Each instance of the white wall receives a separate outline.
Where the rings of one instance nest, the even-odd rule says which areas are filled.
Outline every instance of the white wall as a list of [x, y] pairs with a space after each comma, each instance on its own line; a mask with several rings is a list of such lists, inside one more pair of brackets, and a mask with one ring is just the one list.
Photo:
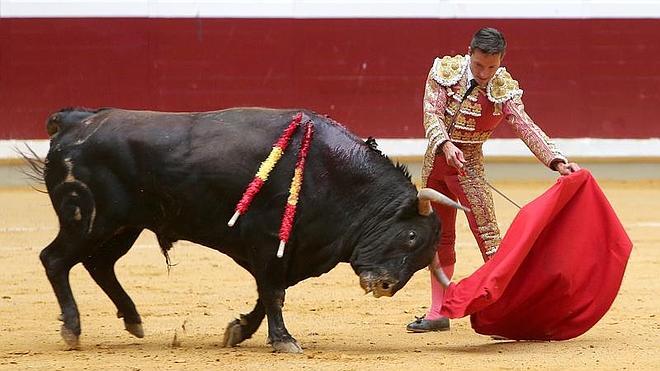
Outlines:
[[507, 1], [471, 0], [280, 0], [221, 0], [217, 1], [201, 0], [183, 1], [179, 0], [0, 0], [0, 17], [236, 17], [315, 18], [516, 18], [660, 18], [660, 1], [656, 0], [609, 1], [599, 0], [512, 0]]
[[[603, 159], [614, 158], [647, 159], [651, 158], [660, 159], [660, 138], [640, 139], [604, 139], [586, 138], [564, 139], [554, 139], [563, 153], [572, 158], [580, 158]], [[426, 139], [419, 138], [417, 139], [377, 139], [378, 147], [386, 154], [393, 157], [423, 157], [427, 143]], [[488, 157], [533, 158], [532, 154], [522, 141], [514, 138], [510, 139], [495, 138], [488, 141], [484, 144], [484, 154]], [[0, 160], [20, 158], [16, 149], [25, 150], [25, 144], [33, 149], [39, 156], [43, 157], [47, 154], [49, 146], [49, 140], [0, 140]]]

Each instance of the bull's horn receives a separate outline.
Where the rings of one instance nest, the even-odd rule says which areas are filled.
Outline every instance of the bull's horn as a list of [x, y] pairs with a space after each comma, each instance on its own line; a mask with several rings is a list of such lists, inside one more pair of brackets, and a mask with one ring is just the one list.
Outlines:
[[451, 282], [444, 272], [442, 268], [440, 266], [438, 261], [437, 256], [435, 256], [433, 262], [429, 265], [429, 269], [440, 284], [445, 288], [447, 288]]
[[429, 188], [423, 188], [418, 191], [418, 210], [420, 215], [428, 216], [432, 213], [431, 201], [459, 209], [469, 212], [471, 210], [463, 206], [441, 193], [433, 189]]

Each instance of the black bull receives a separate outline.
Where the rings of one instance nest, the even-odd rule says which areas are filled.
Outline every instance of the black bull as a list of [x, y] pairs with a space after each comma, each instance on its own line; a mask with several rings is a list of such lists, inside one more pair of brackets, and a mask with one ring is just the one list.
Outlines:
[[255, 277], [259, 297], [253, 310], [230, 323], [225, 331], [224, 346], [233, 346], [252, 336], [266, 315], [270, 343], [276, 351], [300, 352], [301, 348], [285, 327], [282, 314], [286, 288], [307, 278], [323, 274], [341, 262], [349, 262], [360, 279], [361, 287], [377, 296], [390, 296], [403, 287], [414, 273], [432, 261], [440, 225], [430, 206], [430, 200], [458, 206], [434, 191], [422, 190], [418, 194], [405, 169], [395, 165], [369, 142], [364, 142], [330, 119], [303, 109], [305, 120], [313, 123], [315, 132], [309, 153], [293, 231], [283, 258], [277, 258], [278, 232], [302, 135], [300, 129], [245, 215], [231, 229], [227, 224], [241, 195], [279, 136], [298, 111], [250, 108], [198, 113], [167, 113], [113, 109], [92, 110], [66, 109], [51, 115], [46, 124], [51, 144], [43, 170], [45, 183], [60, 224], [58, 235], [41, 253], [40, 257], [61, 308], [62, 336], [69, 346], [77, 347], [81, 330], [79, 313], [69, 284], [69, 270], [80, 261], [95, 281], [114, 303], [127, 331], [138, 337], [143, 337], [142, 320], [133, 302], [117, 280], [114, 270], [115, 262], [129, 250], [143, 229], [155, 232], [165, 257], [175, 241], [185, 239], [225, 253]]

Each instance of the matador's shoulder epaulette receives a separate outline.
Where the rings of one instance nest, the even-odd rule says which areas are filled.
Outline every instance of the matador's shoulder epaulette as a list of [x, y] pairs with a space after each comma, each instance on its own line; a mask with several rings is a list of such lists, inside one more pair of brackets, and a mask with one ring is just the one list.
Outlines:
[[519, 87], [518, 82], [511, 77], [504, 67], [500, 67], [488, 83], [486, 89], [487, 96], [490, 101], [494, 103], [502, 103], [508, 100], [522, 96], [523, 92]]
[[468, 64], [467, 61], [467, 57], [462, 55], [457, 55], [455, 56], [445, 56], [441, 58], [436, 58], [433, 65], [434, 79], [441, 85], [447, 87], [455, 85], [461, 78], [465, 72]]

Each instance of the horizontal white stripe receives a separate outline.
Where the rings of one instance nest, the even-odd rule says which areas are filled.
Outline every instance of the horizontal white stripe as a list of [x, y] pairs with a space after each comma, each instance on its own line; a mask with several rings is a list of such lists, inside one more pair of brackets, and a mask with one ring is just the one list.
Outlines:
[[[660, 138], [642, 139], [608, 139], [578, 138], [576, 139], [554, 139], [561, 151], [569, 158], [578, 158], [582, 157], [597, 158], [660, 158]], [[389, 156], [396, 157], [422, 157], [426, 149], [427, 139], [419, 139], [376, 139], [380, 150]], [[487, 141], [484, 145], [484, 155], [490, 157], [516, 157], [523, 158], [532, 156], [530, 151], [520, 139], [499, 139], [495, 138]], [[49, 148], [49, 140], [0, 140], [0, 159], [10, 160], [21, 158], [16, 149], [26, 152], [25, 145], [29, 146], [41, 157], [45, 157]]]
[[[660, 138], [642, 139], [609, 139], [577, 138], [575, 139], [553, 139], [564, 155], [570, 158], [588, 157], [593, 158], [618, 158], [622, 157], [633, 158], [660, 158]], [[520, 139], [498, 139], [487, 140], [483, 148], [485, 157], [518, 157], [522, 158], [533, 156], [531, 152]], [[382, 151], [389, 156], [423, 156], [426, 149], [427, 139], [378, 139], [377, 143]]]
[[21, 158], [19, 151], [29, 155], [28, 145], [37, 155], [43, 158], [47, 153], [49, 149], [49, 140], [0, 140], [0, 159], [17, 159]]
[[29, 233], [47, 231], [55, 230], [57, 228], [53, 227], [2, 227], [4, 228], [0, 228], [0, 233]]
[[511, 0], [507, 1], [469, 0], [270, 0], [199, 0], [195, 1], [167, 0], [0, 0], [0, 17], [184, 17], [269, 18], [438, 18], [442, 19], [463, 18], [482, 18], [491, 19], [514, 18], [660, 18], [660, 2], [656, 0], [635, 1], [579, 0]]
[[627, 226], [632, 227], [641, 227], [656, 228], [660, 228], [660, 222], [639, 222], [637, 223], [633, 223], [627, 224]]

